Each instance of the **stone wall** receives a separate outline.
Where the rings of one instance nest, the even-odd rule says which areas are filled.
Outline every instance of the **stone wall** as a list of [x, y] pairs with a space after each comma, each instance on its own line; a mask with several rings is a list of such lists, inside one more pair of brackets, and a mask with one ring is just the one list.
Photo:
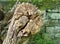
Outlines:
[[45, 37], [47, 37], [54, 40], [56, 44], [60, 44], [60, 12], [59, 8], [55, 9], [57, 8], [50, 10], [46, 10], [45, 15], [44, 13], [44, 18], [45, 30], [45, 35], [48, 35]]

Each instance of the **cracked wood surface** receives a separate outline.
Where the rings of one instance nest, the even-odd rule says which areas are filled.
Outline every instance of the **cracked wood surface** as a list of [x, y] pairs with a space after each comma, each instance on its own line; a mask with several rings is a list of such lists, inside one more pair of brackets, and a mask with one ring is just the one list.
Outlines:
[[42, 25], [42, 18], [40, 14], [40, 10], [36, 7], [33, 5], [29, 3], [21, 3], [23, 4], [18, 4], [15, 11], [10, 24], [9, 27], [6, 38], [5, 39], [3, 42], [3, 44], [17, 44], [18, 40], [21, 39], [22, 36], [29, 36], [29, 34], [33, 34], [32, 35], [40, 31], [40, 29]]

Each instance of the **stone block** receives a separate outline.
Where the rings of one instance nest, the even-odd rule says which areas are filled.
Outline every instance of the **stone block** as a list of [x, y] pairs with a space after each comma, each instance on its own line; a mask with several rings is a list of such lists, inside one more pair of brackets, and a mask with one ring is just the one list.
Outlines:
[[56, 38], [60, 38], [60, 33], [56, 33], [55, 36]]
[[48, 16], [52, 19], [60, 19], [60, 13], [47, 13]]
[[51, 34], [54, 33], [55, 28], [54, 30], [55, 27], [46, 27], [46, 32]]
[[48, 12], [59, 12], [59, 11], [58, 7], [57, 9], [54, 9], [50, 10], [49, 8]]
[[59, 33], [60, 31], [60, 26], [55, 26], [55, 33]]
[[59, 22], [58, 24], [58, 20], [51, 20], [47, 19], [50, 20], [45, 23], [47, 27], [48, 26], [56, 26], [60, 24]]
[[55, 31], [54, 27], [46, 27], [46, 33], [52, 38], [54, 38], [54, 29]]

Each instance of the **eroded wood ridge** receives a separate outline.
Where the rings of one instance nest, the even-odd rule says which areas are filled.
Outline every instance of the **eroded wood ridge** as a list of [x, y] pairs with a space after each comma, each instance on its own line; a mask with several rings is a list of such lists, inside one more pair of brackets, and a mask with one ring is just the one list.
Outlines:
[[40, 15], [40, 10], [36, 7], [33, 5], [29, 3], [21, 3], [23, 4], [18, 4], [15, 11], [10, 24], [7, 34], [7, 36], [4, 41], [3, 44], [17, 44], [19, 38], [20, 40], [22, 36], [29, 36], [29, 34], [34, 34], [40, 31], [40, 27], [42, 26], [42, 17]]

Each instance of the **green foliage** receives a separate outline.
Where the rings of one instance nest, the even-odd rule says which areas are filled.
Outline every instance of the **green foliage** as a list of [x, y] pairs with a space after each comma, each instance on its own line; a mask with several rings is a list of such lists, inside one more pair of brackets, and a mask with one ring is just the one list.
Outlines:
[[8, 12], [12, 7], [15, 3], [17, 1], [0, 1], [0, 3], [3, 7], [5, 12]]
[[33, 36], [31, 36], [29, 41], [28, 44], [54, 44], [54, 40], [48, 40], [48, 37], [46, 40], [45, 37], [42, 37], [41, 34], [38, 33]]
[[45, 32], [45, 28], [46, 27], [42, 26], [41, 31], [34, 35], [30, 36], [30, 38], [28, 44], [55, 44], [55, 41], [48, 37], [48, 36]]
[[[50, 9], [54, 8], [59, 7], [60, 3], [60, 1], [58, 0], [53, 0], [55, 1], [51, 0], [31, 0], [31, 3], [35, 5], [40, 9], [46, 10], [44, 9]], [[1, 3], [4, 5], [5, 11], [8, 11], [14, 4], [17, 0], [7, 0], [3, 1], [5, 0], [0, 0], [0, 4]], [[18, 0], [21, 2], [29, 2], [29, 0]]]

